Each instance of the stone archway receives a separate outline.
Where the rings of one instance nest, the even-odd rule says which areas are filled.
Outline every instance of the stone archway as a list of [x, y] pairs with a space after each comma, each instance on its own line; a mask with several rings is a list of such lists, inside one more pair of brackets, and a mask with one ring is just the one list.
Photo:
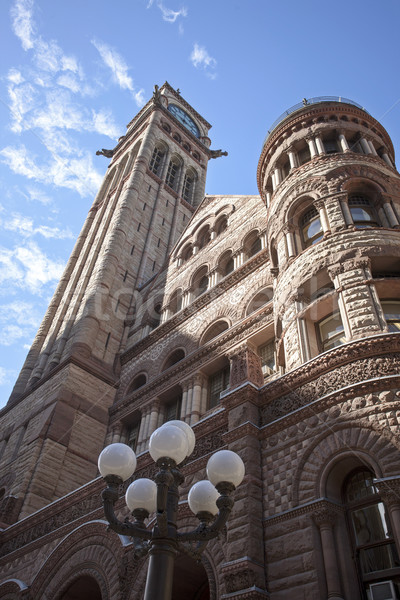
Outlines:
[[103, 600], [100, 588], [96, 580], [88, 575], [82, 575], [72, 582], [61, 596], [59, 600]]
[[197, 562], [187, 555], [181, 554], [175, 560], [173, 584], [172, 596], [173, 600], [210, 600], [210, 587], [206, 570], [202, 564]]

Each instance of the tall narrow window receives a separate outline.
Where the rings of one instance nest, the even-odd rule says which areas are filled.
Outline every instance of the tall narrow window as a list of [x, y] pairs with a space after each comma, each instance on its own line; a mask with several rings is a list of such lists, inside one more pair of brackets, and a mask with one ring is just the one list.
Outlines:
[[183, 186], [182, 196], [185, 201], [191, 204], [193, 199], [194, 183], [194, 178], [192, 174], [186, 172], [185, 176]]
[[313, 206], [305, 212], [301, 218], [300, 223], [304, 244], [306, 248], [316, 243], [322, 239], [323, 235], [323, 230], [318, 211]]
[[275, 370], [275, 344], [273, 340], [265, 344], [259, 348], [259, 354], [261, 358], [262, 371], [265, 376], [271, 375]]
[[175, 189], [178, 181], [179, 162], [177, 158], [173, 157], [170, 161], [168, 167], [166, 179], [166, 183], [171, 189]]
[[[384, 587], [379, 590], [377, 580], [381, 580], [380, 584], [385, 583], [387, 588], [399, 591], [399, 585], [391, 578], [398, 580], [400, 562], [393, 538], [391, 527], [385, 505], [380, 499], [378, 490], [374, 482], [374, 476], [372, 472], [364, 468], [363, 470], [357, 470], [350, 475], [345, 483], [343, 492], [351, 538], [358, 569], [366, 597], [374, 599], [385, 598], [397, 598], [397, 595], [385, 595]], [[374, 583], [374, 573], [376, 573], [376, 578]]]
[[180, 395], [176, 398], [175, 398], [166, 405], [165, 409], [164, 422], [167, 422], [173, 420], [179, 420], [180, 418], [182, 399], [182, 395]]
[[322, 352], [328, 350], [343, 344], [346, 342], [343, 325], [340, 316], [339, 311], [322, 320], [318, 325]]
[[355, 227], [362, 228], [379, 227], [379, 223], [375, 211], [368, 198], [362, 195], [351, 195], [348, 202], [350, 211]]
[[138, 439], [140, 426], [140, 421], [133, 425], [128, 429], [127, 440], [127, 444], [131, 449], [135, 451], [137, 446]]
[[162, 160], [163, 157], [165, 152], [160, 148], [156, 146], [154, 149], [152, 157], [150, 161], [150, 169], [154, 174], [159, 175], [161, 170], [161, 166]]
[[209, 381], [209, 408], [213, 408], [219, 403], [220, 399], [220, 395], [222, 391], [226, 390], [229, 384], [230, 369], [228, 365], [226, 367], [210, 376]]

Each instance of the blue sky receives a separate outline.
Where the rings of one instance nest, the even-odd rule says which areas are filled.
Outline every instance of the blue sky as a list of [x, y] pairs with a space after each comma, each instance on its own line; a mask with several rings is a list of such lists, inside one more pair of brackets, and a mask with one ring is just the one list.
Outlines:
[[270, 124], [287, 108], [307, 97], [338, 94], [360, 103], [386, 127], [398, 152], [400, 141], [400, 95], [398, 26], [400, 22], [400, 4], [397, 0], [377, 2], [355, 0], [330, 2], [319, 1], [215, 0], [1, 0], [0, 15], [0, 407], [6, 401], [106, 169], [109, 160], [95, 155], [96, 149], [113, 147], [127, 124], [153, 92], [153, 86], [168, 80], [212, 125], [212, 147], [227, 150], [230, 156], [211, 161], [206, 189], [209, 194], [257, 194], [255, 173], [262, 143]]

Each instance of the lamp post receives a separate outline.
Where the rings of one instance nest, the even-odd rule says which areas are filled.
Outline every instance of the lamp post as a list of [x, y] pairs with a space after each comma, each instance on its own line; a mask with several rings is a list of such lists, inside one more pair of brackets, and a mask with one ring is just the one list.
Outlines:
[[[115, 515], [114, 506], [119, 497], [119, 486], [132, 475], [136, 467], [136, 455], [130, 447], [121, 443], [115, 443], [106, 447], [99, 456], [99, 470], [108, 485], [102, 493], [105, 515], [111, 528], [117, 533], [133, 537], [136, 555], [141, 556], [149, 555], [149, 561], [144, 600], [171, 600], [175, 556], [182, 551], [199, 559], [209, 540], [215, 538], [225, 525], [234, 503], [230, 495], [241, 482], [244, 476], [244, 463], [237, 454], [228, 450], [221, 450], [212, 455], [207, 464], [207, 480], [200, 481], [193, 485], [188, 496], [189, 506], [200, 522], [197, 528], [188, 532], [179, 532], [177, 528], [177, 518], [179, 495], [178, 487], [185, 480], [177, 467], [192, 452], [195, 444], [194, 433], [190, 426], [181, 421], [169, 421], [152, 434], [149, 444], [150, 455], [159, 468], [154, 481], [145, 478], [137, 479], [127, 488], [125, 499], [134, 519], [132, 523], [127, 517], [122, 523]], [[152, 530], [146, 528], [144, 521], [154, 511], [156, 518]]]

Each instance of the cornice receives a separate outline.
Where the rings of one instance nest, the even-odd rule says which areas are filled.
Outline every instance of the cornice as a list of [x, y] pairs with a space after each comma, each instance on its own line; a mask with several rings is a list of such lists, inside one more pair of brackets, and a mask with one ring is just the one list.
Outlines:
[[308, 515], [313, 516], [313, 514], [324, 510], [334, 511], [337, 515], [344, 514], [343, 508], [339, 505], [333, 502], [323, 498], [321, 498], [308, 504], [292, 508], [282, 513], [264, 519], [264, 528], [268, 528], [280, 523], [304, 516]]

